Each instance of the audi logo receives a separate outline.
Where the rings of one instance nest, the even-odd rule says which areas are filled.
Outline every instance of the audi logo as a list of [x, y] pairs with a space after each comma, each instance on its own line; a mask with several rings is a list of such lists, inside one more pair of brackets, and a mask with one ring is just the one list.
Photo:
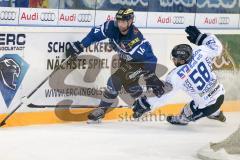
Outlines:
[[219, 21], [218, 21], [220, 25], [225, 25], [230, 23], [230, 18], [228, 17], [219, 17]]
[[46, 12], [42, 12], [40, 18], [41, 21], [55, 21], [56, 17], [55, 13]]
[[17, 15], [16, 12], [12, 11], [1, 11], [0, 14], [0, 20], [15, 20]]
[[174, 24], [184, 24], [185, 18], [184, 16], [174, 16], [172, 22]]
[[92, 14], [78, 14], [78, 18], [77, 16], [78, 22], [91, 22], [92, 20]]

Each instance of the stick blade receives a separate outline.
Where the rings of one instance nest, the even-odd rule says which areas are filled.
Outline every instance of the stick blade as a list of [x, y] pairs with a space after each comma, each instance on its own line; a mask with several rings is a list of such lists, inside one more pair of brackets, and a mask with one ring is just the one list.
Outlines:
[[33, 108], [45, 108], [45, 106], [43, 105], [36, 105], [31, 103], [27, 105], [28, 107]]

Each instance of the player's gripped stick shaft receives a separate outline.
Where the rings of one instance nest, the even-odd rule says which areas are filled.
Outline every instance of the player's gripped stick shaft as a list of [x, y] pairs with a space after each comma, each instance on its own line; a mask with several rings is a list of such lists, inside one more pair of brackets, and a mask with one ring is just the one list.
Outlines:
[[[67, 62], [73, 57], [69, 57], [65, 59], [59, 66], [55, 68], [53, 72], [44, 79], [36, 88], [31, 91], [29, 95], [25, 97], [25, 99], [29, 99], [44, 83], [56, 72]], [[12, 110], [2, 121], [0, 124], [0, 128], [1, 127], [6, 124], [6, 122], [18, 109], [22, 106], [23, 102], [21, 101], [17, 106], [17, 107]]]

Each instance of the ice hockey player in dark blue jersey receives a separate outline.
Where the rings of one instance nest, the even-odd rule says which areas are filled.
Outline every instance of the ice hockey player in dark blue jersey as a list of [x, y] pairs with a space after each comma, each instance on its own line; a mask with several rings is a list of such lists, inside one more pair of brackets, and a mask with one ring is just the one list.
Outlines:
[[67, 48], [66, 52], [66, 56], [76, 56], [83, 52], [83, 48], [90, 46], [93, 43], [109, 38], [109, 42], [113, 49], [118, 53], [120, 60], [120, 66], [116, 72], [112, 74], [108, 80], [107, 84], [107, 88], [104, 92], [103, 98], [100, 103], [98, 108], [94, 110], [88, 116], [89, 120], [93, 121], [97, 121], [101, 120], [104, 116], [107, 110], [113, 103], [119, 92], [123, 86], [126, 91], [135, 99], [139, 97], [142, 93], [142, 89], [139, 84], [138, 81], [141, 75], [145, 76], [146, 85], [151, 88], [154, 94], [159, 97], [164, 93], [163, 87], [164, 85], [160, 79], [155, 75], [155, 71], [157, 59], [152, 50], [150, 43], [145, 39], [140, 31], [135, 27], [133, 23], [134, 19], [134, 11], [129, 8], [123, 8], [118, 10], [116, 14], [115, 20], [106, 21], [105, 23], [97, 27], [93, 27], [86, 37], [80, 42], [78, 41], [74, 42]]

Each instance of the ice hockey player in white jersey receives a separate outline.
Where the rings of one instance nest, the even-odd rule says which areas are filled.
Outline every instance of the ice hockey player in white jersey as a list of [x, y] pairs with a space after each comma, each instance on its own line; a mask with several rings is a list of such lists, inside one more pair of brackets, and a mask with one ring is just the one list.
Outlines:
[[[180, 44], [176, 46], [172, 49], [171, 56], [172, 60], [176, 67], [168, 75], [166, 79], [166, 84], [171, 85], [173, 90], [182, 90], [186, 92], [192, 99], [189, 103], [185, 105], [180, 114], [176, 116], [168, 116], [167, 121], [172, 124], [185, 125], [191, 121], [195, 121], [203, 117], [206, 117], [224, 122], [226, 119], [221, 110], [219, 109], [224, 101], [224, 94], [225, 92], [222, 84], [219, 83], [214, 72], [212, 70], [212, 65], [214, 57], [219, 56], [222, 51], [222, 46], [221, 42], [217, 38], [217, 37], [211, 34], [203, 34], [194, 26], [189, 26], [184, 30], [188, 35], [187, 37], [190, 42], [199, 46], [192, 50], [191, 46], [187, 44]], [[137, 118], [143, 115], [145, 112], [150, 111], [152, 106], [156, 105], [156, 98], [160, 102], [162, 97], [156, 97], [147, 99], [146, 97], [142, 97], [135, 101], [133, 108], [133, 117]], [[167, 97], [167, 94], [163, 96]]]

